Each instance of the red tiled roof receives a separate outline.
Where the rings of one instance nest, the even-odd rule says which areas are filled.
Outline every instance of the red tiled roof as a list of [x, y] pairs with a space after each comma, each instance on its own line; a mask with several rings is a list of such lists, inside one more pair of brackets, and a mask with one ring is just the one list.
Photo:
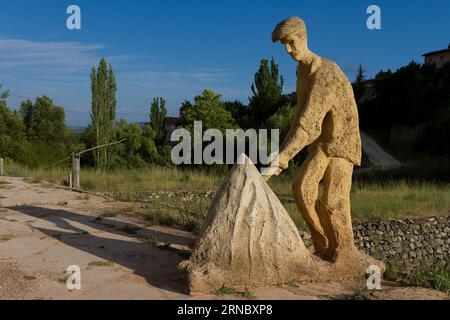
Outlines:
[[422, 56], [426, 57], [432, 55], [440, 54], [443, 53], [450, 52], [450, 44], [449, 47], [446, 49], [435, 51], [423, 54]]

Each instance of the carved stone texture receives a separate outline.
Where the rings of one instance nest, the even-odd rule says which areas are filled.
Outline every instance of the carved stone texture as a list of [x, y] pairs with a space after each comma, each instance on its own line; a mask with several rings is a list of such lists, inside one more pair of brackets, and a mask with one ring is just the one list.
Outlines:
[[191, 294], [213, 292], [224, 285], [235, 288], [256, 287], [283, 284], [292, 281], [300, 282], [338, 280], [352, 278], [356, 275], [363, 275], [368, 266], [372, 264], [368, 257], [361, 254], [356, 258], [361, 260], [353, 265], [340, 265], [324, 261], [310, 253], [305, 246], [293, 221], [269, 186], [265, 183], [261, 175], [248, 158], [242, 155], [246, 159], [233, 167], [223, 185], [218, 192], [209, 212], [202, 232], [190, 259], [180, 264], [179, 272], [187, 280], [188, 288]]
[[[224, 284], [232, 286], [257, 286], [278, 284], [292, 280], [301, 281], [319, 281], [328, 279], [334, 281], [344, 278], [362, 276], [370, 265], [378, 265], [383, 273], [385, 268], [383, 264], [357, 250], [354, 243], [351, 217], [350, 200], [353, 166], [361, 163], [362, 152], [357, 108], [351, 84], [339, 67], [333, 62], [318, 56], [308, 49], [306, 24], [300, 18], [294, 17], [281, 22], [275, 29], [272, 36], [274, 42], [280, 41], [294, 60], [299, 61], [297, 90], [298, 98], [297, 112], [279, 155], [279, 170], [272, 170], [270, 174], [279, 174], [302, 149], [309, 146], [308, 158], [303, 163], [294, 181], [293, 190], [298, 208], [311, 231], [314, 245], [314, 255], [310, 254], [303, 243], [293, 222], [275, 195], [265, 183], [271, 176], [262, 177], [248, 159], [245, 165], [236, 165], [218, 193], [207, 219], [205, 229], [195, 249], [191, 260], [182, 264], [179, 269], [187, 273], [190, 292], [208, 292]], [[325, 189], [323, 196], [319, 200], [319, 185], [323, 180]]]
[[[361, 164], [362, 151], [357, 107], [352, 87], [342, 70], [332, 61], [322, 58], [310, 51], [307, 44], [307, 32], [305, 22], [296, 16], [279, 23], [273, 32], [272, 40], [284, 44], [288, 53], [299, 63], [297, 73], [298, 80], [297, 89], [298, 100], [297, 111], [289, 132], [280, 152], [280, 169], [286, 169], [289, 162], [305, 147], [309, 146], [309, 156], [299, 169], [293, 184], [293, 191], [297, 206], [311, 232], [316, 253], [323, 258], [335, 262], [358, 254], [354, 244], [351, 217], [350, 200], [353, 166]], [[323, 181], [325, 188], [324, 196], [319, 200], [319, 185]]]

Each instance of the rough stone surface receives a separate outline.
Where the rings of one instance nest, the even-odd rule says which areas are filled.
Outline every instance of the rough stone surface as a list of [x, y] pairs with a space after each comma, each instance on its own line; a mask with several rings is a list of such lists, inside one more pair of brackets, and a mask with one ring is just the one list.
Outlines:
[[[188, 283], [191, 291], [207, 291], [226, 283], [230, 285], [270, 285], [294, 279], [320, 279], [332, 277], [355, 275], [370, 264], [377, 264], [383, 269], [384, 265], [357, 250], [353, 236], [350, 202], [353, 166], [361, 164], [362, 153], [358, 114], [352, 86], [342, 70], [333, 62], [318, 56], [308, 49], [306, 24], [297, 16], [278, 23], [272, 35], [272, 40], [284, 44], [289, 55], [299, 63], [297, 73], [298, 81], [297, 88], [298, 102], [296, 115], [279, 154], [272, 163], [270, 171], [265, 173], [265, 180], [288, 168], [288, 163], [303, 149], [309, 146], [309, 154], [299, 170], [293, 184], [294, 197], [298, 208], [311, 232], [315, 254], [323, 259], [314, 263], [288, 214], [252, 164], [236, 165], [216, 197], [206, 221], [206, 228], [198, 242], [191, 259], [179, 268], [188, 275]], [[323, 180], [325, 187], [324, 196], [319, 200], [319, 185]]]
[[431, 265], [434, 263], [450, 265], [450, 216], [441, 217], [413, 220], [409, 219], [403, 220], [376, 221], [368, 222], [358, 222], [353, 225], [354, 231], [355, 241], [359, 248], [368, 254], [381, 257], [385, 260], [396, 265], [400, 272], [407, 274], [422, 267]]
[[[277, 174], [288, 168], [289, 163], [303, 148], [308, 147], [308, 156], [298, 171], [293, 183], [293, 191], [297, 206], [311, 232], [316, 254], [325, 259], [330, 259], [336, 263], [348, 263], [357, 252], [353, 239], [353, 235], [350, 205], [350, 197], [353, 169], [354, 165], [361, 166], [362, 150], [357, 107], [351, 83], [337, 64], [321, 57], [310, 51], [308, 47], [306, 24], [301, 18], [293, 17], [278, 24], [272, 35], [273, 42], [280, 41], [286, 48], [287, 53], [298, 63], [297, 78], [297, 110], [290, 129], [279, 154], [278, 170], [274, 170], [266, 175], [268, 180], [271, 174]], [[325, 188], [324, 195], [319, 200], [319, 184], [323, 181]], [[277, 166], [273, 161], [272, 168]]]
[[333, 280], [338, 281], [364, 274], [368, 266], [376, 264], [383, 268], [383, 265], [356, 250], [350, 255], [336, 263], [327, 262], [310, 253], [303, 242], [295, 225], [277, 197], [265, 182], [256, 168], [246, 156], [245, 160], [234, 166], [223, 185], [217, 194], [206, 219], [204, 228], [189, 260], [182, 263], [179, 268], [180, 274], [187, 278], [188, 289], [192, 293], [206, 293], [215, 291], [223, 285], [234, 287], [260, 287], [287, 283], [291, 281], [304, 282]]

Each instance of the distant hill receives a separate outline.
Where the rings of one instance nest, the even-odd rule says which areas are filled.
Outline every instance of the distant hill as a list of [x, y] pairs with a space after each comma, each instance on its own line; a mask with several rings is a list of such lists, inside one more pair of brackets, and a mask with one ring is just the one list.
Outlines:
[[[79, 134], [83, 133], [86, 129], [86, 127], [76, 126], [69, 126], [69, 129], [75, 134]], [[135, 122], [142, 128], [145, 128], [143, 127], [149, 123], [147, 122]]]
[[86, 128], [87, 127], [70, 127], [69, 125], [69, 129], [74, 133], [72, 134], [80, 134], [84, 132]]

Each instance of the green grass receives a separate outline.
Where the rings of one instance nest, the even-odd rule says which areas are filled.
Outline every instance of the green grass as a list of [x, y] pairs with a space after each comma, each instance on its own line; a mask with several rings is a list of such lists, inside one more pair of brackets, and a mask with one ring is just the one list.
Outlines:
[[5, 235], [0, 235], [0, 243], [3, 242], [9, 241], [15, 238], [14, 237], [14, 236], [10, 234], [3, 234]]
[[114, 263], [109, 261], [92, 261], [87, 265], [90, 267], [110, 267], [114, 266]]
[[100, 217], [105, 218], [114, 218], [118, 216], [119, 214], [119, 212], [106, 212], [102, 214], [101, 213]]
[[221, 295], [219, 296], [226, 295], [232, 295], [236, 293], [236, 290], [232, 288], [227, 286], [228, 285], [223, 284], [221, 287], [216, 290], [216, 295]]
[[255, 293], [249, 289], [247, 287], [244, 291], [238, 293], [245, 298], [250, 299], [255, 299], [256, 297]]
[[[450, 213], [450, 184], [441, 184], [426, 182], [387, 181], [381, 182], [355, 182], [352, 189], [351, 199], [353, 216], [355, 220], [414, 218], [447, 214]], [[82, 189], [93, 192], [137, 193], [171, 190], [217, 190], [223, 181], [226, 174], [192, 169], [153, 167], [141, 169], [125, 169], [110, 171], [100, 171], [90, 168], [83, 168], [81, 174]], [[176, 216], [163, 210], [158, 213], [153, 212], [148, 216], [150, 220], [154, 218], [155, 222], [168, 225], [179, 224], [186, 226], [194, 230], [198, 228], [198, 222], [186, 217], [186, 212], [198, 212], [199, 216], [204, 216], [210, 203], [204, 203], [200, 209], [199, 204], [192, 202], [181, 205]], [[47, 169], [30, 169], [9, 162], [6, 167], [9, 171], [18, 173], [32, 181], [41, 182], [62, 183], [67, 180], [70, 168], [58, 167]], [[270, 180], [269, 184], [276, 194], [283, 197], [292, 197], [292, 178], [288, 175], [281, 175]], [[301, 226], [303, 222], [294, 203], [282, 201], [286, 208], [297, 224]]]
[[139, 241], [145, 244], [148, 244], [154, 247], [161, 248], [167, 248], [169, 245], [169, 243], [162, 240], [155, 236], [148, 236], [146, 237], [142, 237], [138, 238]]
[[9, 189], [10, 187], [10, 183], [6, 181], [0, 181], [0, 189]]
[[421, 183], [401, 182], [387, 182], [380, 184], [355, 184], [352, 193], [352, 211], [355, 218], [360, 219], [382, 219], [389, 218], [408, 217], [412, 218], [445, 214], [450, 212], [450, 185], [441, 185], [423, 182]]
[[133, 227], [127, 224], [125, 227], [118, 229], [118, 230], [128, 234], [130, 235], [134, 235], [138, 233], [139, 229], [140, 231], [141, 229], [137, 227]]
[[142, 204], [134, 209], [134, 212], [141, 215], [153, 225], [176, 226], [182, 227], [184, 229], [198, 234], [200, 231], [212, 201], [212, 199], [200, 198], [195, 198], [191, 201], [187, 202], [183, 202], [178, 199], [171, 199], [159, 198], [161, 199], [154, 200], [147, 204]]
[[354, 292], [349, 299], [350, 300], [368, 300], [369, 291], [367, 287], [367, 284], [365, 278], [361, 277], [356, 277], [358, 278], [355, 278]]
[[384, 278], [389, 281], [398, 281], [400, 277], [400, 271], [397, 262], [393, 262], [387, 261], [386, 264], [386, 270], [384, 274]]
[[450, 267], [442, 265], [436, 263], [431, 266], [419, 269], [408, 277], [407, 281], [410, 285], [428, 288], [438, 290], [446, 293], [450, 295]]

